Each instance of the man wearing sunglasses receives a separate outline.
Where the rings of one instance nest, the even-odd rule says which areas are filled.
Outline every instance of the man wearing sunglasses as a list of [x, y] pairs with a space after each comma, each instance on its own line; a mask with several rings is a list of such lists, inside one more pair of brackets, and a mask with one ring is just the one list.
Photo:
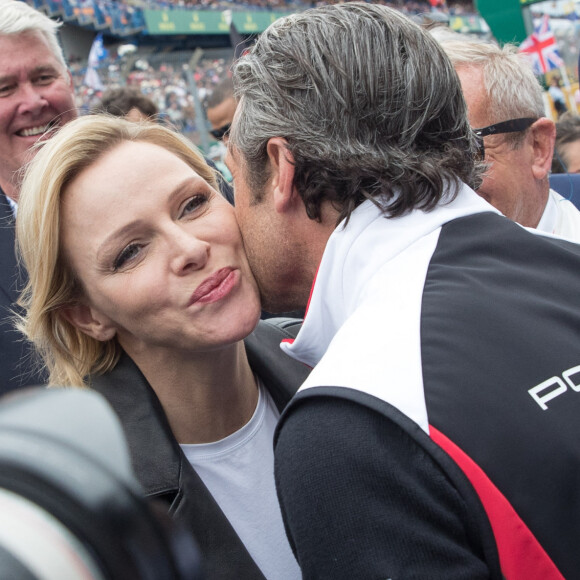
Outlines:
[[469, 121], [480, 140], [480, 158], [489, 165], [478, 193], [508, 217], [524, 226], [559, 235], [574, 241], [580, 241], [580, 213], [575, 206], [550, 188], [548, 178], [553, 155], [556, 131], [553, 121], [546, 118], [542, 90], [529, 64], [518, 54], [514, 46], [507, 45], [502, 48], [493, 43], [464, 37], [443, 28], [430, 31], [440, 43], [450, 58], [460, 79], [468, 110]]
[[230, 78], [226, 78], [217, 85], [208, 99], [206, 105], [206, 112], [208, 120], [211, 125], [212, 129], [209, 131], [213, 138], [219, 141], [227, 141], [230, 126], [234, 116], [236, 108], [236, 102], [234, 98], [232, 82]]

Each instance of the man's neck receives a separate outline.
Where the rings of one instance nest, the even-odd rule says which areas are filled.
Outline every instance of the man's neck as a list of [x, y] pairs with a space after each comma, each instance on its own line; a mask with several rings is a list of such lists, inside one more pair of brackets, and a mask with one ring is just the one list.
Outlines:
[[529, 213], [526, 220], [527, 223], [523, 223], [526, 227], [537, 228], [539, 225], [546, 210], [549, 198], [549, 184], [547, 178], [545, 180], [538, 184], [535, 201], [533, 198], [529, 199], [529, 207], [530, 205]]

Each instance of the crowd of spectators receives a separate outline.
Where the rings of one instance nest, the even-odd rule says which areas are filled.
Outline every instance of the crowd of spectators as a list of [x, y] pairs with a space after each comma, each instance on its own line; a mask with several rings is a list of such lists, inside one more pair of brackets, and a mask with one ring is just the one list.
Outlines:
[[[36, 8], [45, 9], [51, 14], [63, 14], [66, 19], [75, 19], [82, 25], [94, 25], [98, 28], [108, 28], [114, 33], [125, 35], [134, 33], [145, 28], [143, 9], [218, 9], [243, 10], [250, 9], [283, 11], [290, 10], [299, 10], [329, 4], [335, 4], [340, 0], [127, 0], [119, 2], [111, 0], [28, 0]], [[435, 9], [444, 11], [450, 14], [475, 13], [473, 2], [469, 0], [457, 0], [450, 2], [443, 0], [373, 0], [373, 3], [386, 5], [408, 14], [416, 14]]]
[[[146, 5], [150, 8], [193, 8], [204, 9], [209, 8], [241, 10], [246, 9], [280, 10], [301, 9], [331, 4], [335, 4], [345, 0], [218, 0], [151, 0]], [[412, 0], [408, 1], [400, 0], [372, 0], [376, 4], [382, 4], [396, 9], [408, 14], [416, 14], [428, 11], [435, 7], [451, 14], [458, 14], [475, 13], [474, 4], [469, 0], [464, 1], [446, 2], [442, 0]]]
[[[196, 110], [189, 72], [191, 51], [165, 54], [140, 54], [128, 55], [120, 54], [113, 48], [98, 66], [99, 85], [86, 81], [86, 60], [74, 59], [70, 63], [74, 80], [77, 105], [81, 114], [87, 113], [107, 90], [125, 86], [137, 87], [156, 104], [161, 115], [200, 146], [201, 129], [207, 134], [207, 121], [196, 119]], [[76, 14], [80, 23], [89, 22], [91, 18], [118, 26], [126, 26], [133, 30], [140, 21], [135, 14], [147, 8], [220, 8], [293, 10], [335, 3], [339, 0], [223, 0], [131, 0], [124, 2], [112, 2], [108, 0], [34, 0], [35, 7], [45, 4], [54, 13], [60, 9], [64, 14]], [[216, 85], [227, 75], [234, 56], [232, 50], [231, 55], [224, 58], [205, 58], [199, 61], [192, 75], [200, 102], [204, 103]], [[457, 14], [476, 13], [472, 3], [463, 1], [445, 4], [445, 0], [380, 0], [378, 2], [412, 15], [436, 12], [440, 14]]]
[[[135, 86], [154, 102], [161, 114], [171, 121], [175, 127], [200, 145], [200, 129], [207, 130], [205, 120], [200, 124], [196, 119], [196, 111], [189, 72], [191, 52], [175, 54], [139, 56], [128, 58], [112, 49], [107, 57], [98, 64], [98, 84], [86, 80], [86, 60], [75, 59], [70, 63], [74, 77], [77, 105], [82, 114], [90, 110], [106, 90], [123, 86]], [[61, 15], [66, 19], [76, 19], [80, 25], [94, 25], [98, 28], [108, 27], [111, 32], [121, 37], [144, 27], [143, 9], [161, 8], [243, 9], [286, 10], [299, 10], [324, 4], [333, 4], [339, 0], [129, 0], [119, 2], [108, 0], [27, 0], [33, 5], [55, 15]], [[440, 0], [378, 0], [383, 4], [390, 6], [410, 15], [434, 12], [449, 14], [476, 13], [472, 3], [468, 0], [458, 0], [453, 4]], [[197, 93], [201, 102], [212, 92], [214, 86], [227, 75], [233, 56], [233, 50], [230, 58], [207, 58], [200, 61], [193, 72]]]
[[[303, 9], [330, 4], [335, 4], [342, 0], [217, 0], [150, 0], [147, 4], [147, 8], [195, 8], [204, 9], [208, 8], [229, 9], [238, 9], [289, 10]], [[435, 6], [440, 7], [451, 13], [475, 12], [473, 5], [469, 0], [450, 3], [446, 6], [444, 0], [412, 0], [406, 2], [402, 0], [379, 0], [372, 3], [386, 5], [409, 14], [415, 14], [427, 11]]]
[[30, 4], [36, 8], [47, 12], [51, 15], [62, 15], [65, 20], [75, 20], [81, 25], [94, 26], [99, 29], [108, 28], [111, 32], [123, 35], [132, 34], [145, 28], [145, 24], [141, 7], [129, 1], [125, 2], [115, 2], [111, 0], [27, 0]]
[[[164, 55], [152, 55], [129, 60], [112, 53], [101, 63], [98, 72], [102, 87], [87, 86], [85, 79], [86, 68], [80, 61], [71, 65], [75, 87], [76, 103], [81, 114], [88, 113], [106, 90], [123, 86], [129, 86], [139, 88], [143, 94], [151, 99], [157, 107], [161, 117], [165, 117], [173, 126], [193, 140], [196, 144], [200, 143], [200, 129], [206, 129], [205, 120], [198, 122], [196, 116], [194, 97], [188, 74], [192, 52], [181, 52]], [[196, 66], [192, 75], [200, 102], [203, 103], [214, 87], [228, 73], [233, 55], [233, 50], [230, 58], [202, 58]]]
[[[113, 48], [105, 59], [98, 64], [99, 86], [86, 82], [86, 60], [75, 59], [70, 63], [74, 79], [77, 105], [82, 114], [88, 112], [106, 90], [123, 86], [136, 86], [157, 105], [159, 112], [199, 145], [199, 128], [207, 129], [205, 120], [201, 124], [197, 122], [191, 84], [188, 79], [189, 63], [192, 52], [169, 53], [162, 55], [135, 56], [131, 58], [118, 54]], [[138, 3], [134, 0], [130, 3], [117, 2], [112, 3], [108, 0], [34, 0], [35, 4], [50, 3], [64, 6], [73, 6], [76, 11], [85, 14], [101, 14], [107, 11], [109, 4], [114, 4], [117, 12], [126, 6], [128, 11], [123, 22], [135, 22], [134, 11], [143, 8], [167, 7], [210, 8], [222, 8], [300, 9], [339, 2], [336, 0], [243, 0], [234, 2], [227, 0], [143, 0]], [[410, 15], [429, 13], [456, 14], [474, 13], [475, 9], [469, 1], [445, 4], [444, 0], [379, 0], [379, 3], [390, 6]], [[201, 103], [210, 94], [217, 83], [227, 75], [233, 58], [233, 49], [231, 56], [224, 58], [205, 58], [200, 61], [192, 73]]]

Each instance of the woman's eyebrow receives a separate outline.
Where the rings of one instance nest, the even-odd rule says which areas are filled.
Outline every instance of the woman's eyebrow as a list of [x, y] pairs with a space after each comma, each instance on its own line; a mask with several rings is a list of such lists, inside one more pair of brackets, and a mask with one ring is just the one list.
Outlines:
[[125, 238], [128, 235], [135, 231], [141, 229], [144, 224], [143, 220], [138, 219], [133, 221], [110, 233], [98, 247], [96, 256], [98, 262], [104, 260], [112, 250], [116, 250], [116, 246], [115, 242], [119, 239]]
[[[97, 251], [97, 261], [103, 260], [103, 255], [107, 255], [111, 248], [119, 238], [124, 238], [129, 234], [142, 228], [144, 224], [143, 220], [137, 219], [126, 224], [120, 228], [110, 233], [103, 241], [100, 245]], [[194, 175], [186, 178], [176, 185], [167, 197], [167, 203], [171, 204], [175, 198], [180, 197], [184, 192], [188, 192], [197, 185], [210, 187], [201, 176]]]

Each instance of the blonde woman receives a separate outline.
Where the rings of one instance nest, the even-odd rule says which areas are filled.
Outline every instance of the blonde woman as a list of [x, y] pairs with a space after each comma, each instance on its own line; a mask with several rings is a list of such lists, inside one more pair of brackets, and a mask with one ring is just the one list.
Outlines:
[[259, 293], [251, 272], [231, 205], [217, 192], [214, 173], [188, 142], [168, 129], [154, 124], [138, 124], [98, 115], [72, 121], [39, 151], [24, 178], [17, 221], [17, 244], [30, 278], [20, 302], [26, 313], [18, 325], [39, 352], [50, 373], [51, 385], [88, 386], [104, 394], [120, 417], [130, 445], [135, 471], [148, 495], [165, 499], [170, 513], [193, 531], [204, 554], [208, 578], [300, 578], [300, 573], [286, 539], [275, 494], [273, 475], [272, 433], [279, 414], [307, 373], [279, 351], [279, 340], [292, 336], [291, 329], [260, 321]]

